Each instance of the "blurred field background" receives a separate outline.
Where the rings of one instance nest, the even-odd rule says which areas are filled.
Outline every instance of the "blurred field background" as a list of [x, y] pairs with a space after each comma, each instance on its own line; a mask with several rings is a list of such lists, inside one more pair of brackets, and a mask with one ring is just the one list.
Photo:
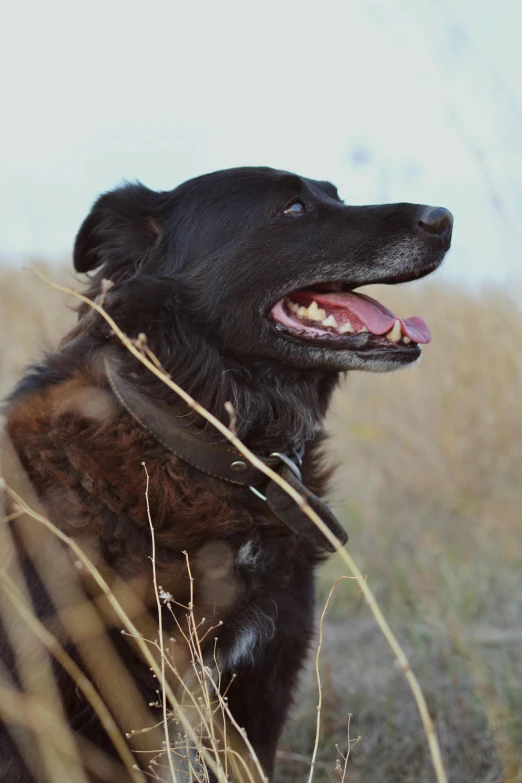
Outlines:
[[[339, 463], [331, 500], [350, 533], [350, 546], [421, 680], [439, 734], [450, 781], [457, 783], [511, 783], [522, 780], [522, 446], [521, 388], [522, 299], [519, 293], [490, 287], [470, 293], [446, 282], [428, 281], [395, 288], [377, 288], [372, 292], [398, 314], [425, 316], [435, 336], [417, 367], [390, 375], [352, 374], [339, 390], [329, 421], [334, 455]], [[426, 783], [434, 778], [422, 727], [410, 692], [353, 581], [340, 583], [328, 613], [321, 666], [324, 690], [323, 722], [316, 782], [340, 781], [335, 767], [338, 749], [346, 754], [348, 714], [351, 740], [362, 737], [352, 748], [346, 781], [357, 783]], [[0, 354], [0, 395], [7, 394], [26, 364], [54, 345], [75, 318], [66, 297], [48, 288], [31, 273], [0, 267], [0, 309], [4, 334]], [[278, 782], [307, 780], [315, 730], [317, 694], [311, 656], [300, 694], [280, 748]], [[341, 568], [334, 558], [320, 572], [320, 596], [323, 603]], [[54, 280], [78, 286], [66, 266], [42, 267]]]

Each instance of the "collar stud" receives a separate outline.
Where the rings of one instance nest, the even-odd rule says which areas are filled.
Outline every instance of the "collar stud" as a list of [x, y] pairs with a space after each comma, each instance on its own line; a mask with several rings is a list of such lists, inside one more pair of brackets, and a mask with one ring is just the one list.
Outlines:
[[245, 461], [239, 460], [235, 460], [230, 465], [230, 470], [234, 473], [245, 473], [248, 469], [248, 465]]

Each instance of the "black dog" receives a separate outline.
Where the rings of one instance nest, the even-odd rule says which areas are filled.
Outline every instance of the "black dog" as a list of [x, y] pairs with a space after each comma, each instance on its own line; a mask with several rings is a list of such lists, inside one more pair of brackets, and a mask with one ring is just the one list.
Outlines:
[[[422, 318], [398, 319], [378, 302], [352, 290], [369, 283], [397, 283], [420, 278], [437, 269], [450, 245], [453, 218], [445, 209], [405, 204], [358, 207], [345, 206], [333, 185], [266, 168], [240, 168], [199, 177], [163, 194], [132, 183], [100, 197], [79, 231], [73, 256], [77, 272], [92, 273], [88, 297], [100, 297], [104, 277], [113, 284], [103, 295], [106, 310], [129, 337], [146, 334], [148, 345], [175, 381], [224, 423], [230, 423], [225, 402], [233, 403], [237, 434], [252, 450], [302, 488], [317, 509], [329, 474], [320, 465], [321, 424], [340, 373], [355, 369], [384, 372], [415, 362], [431, 334]], [[272, 775], [276, 747], [312, 633], [314, 601], [313, 573], [329, 546], [275, 490], [201, 418], [127, 352], [100, 316], [84, 305], [77, 326], [42, 364], [31, 369], [7, 402], [7, 433], [12, 451], [44, 511], [60, 529], [86, 546], [94, 561], [123, 582], [142, 585], [140, 599], [149, 610], [155, 606], [150, 590], [150, 534], [145, 507], [143, 461], [150, 475], [150, 497], [157, 548], [158, 583], [175, 599], [187, 603], [186, 550], [194, 567], [197, 613], [208, 625], [223, 620], [217, 647], [217, 662], [225, 685], [237, 674], [228, 691], [230, 711], [245, 730], [268, 776]], [[32, 546], [38, 525], [25, 520], [23, 528], [14, 528], [14, 540], [36, 610], [105, 695], [102, 675], [79, 632], [54, 616], [59, 602], [76, 603], [42, 576], [42, 547]], [[68, 675], [56, 664], [54, 674], [90, 780], [127, 780], [124, 771], [100, 773], [94, 760], [95, 749], [117, 758], [93, 711]], [[34, 781], [37, 767], [23, 754], [23, 732], [5, 725], [0, 738], [0, 779], [6, 783]], [[121, 623], [106, 632], [145, 704], [157, 699], [149, 668], [121, 636]], [[142, 713], [125, 700], [124, 687], [107, 701], [123, 731], [142, 728]], [[5, 657], [13, 686], [24, 687], [6, 620]], [[165, 606], [164, 627], [175, 636], [174, 618]], [[332, 530], [343, 540], [334, 520], [328, 518]], [[93, 594], [79, 573], [82, 589]]]

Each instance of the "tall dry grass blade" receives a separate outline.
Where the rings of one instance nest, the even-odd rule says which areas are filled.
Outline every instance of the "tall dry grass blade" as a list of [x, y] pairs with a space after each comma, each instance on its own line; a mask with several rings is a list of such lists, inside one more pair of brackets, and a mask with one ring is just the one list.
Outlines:
[[[77, 566], [81, 563], [79, 557], [74, 564], [69, 553], [58, 542], [53, 526], [35, 525], [33, 520], [45, 519], [40, 503], [9, 439], [5, 437], [3, 445], [4, 470], [8, 478], [31, 499], [32, 509], [24, 496], [23, 504], [14, 501], [22, 511], [16, 523], [17, 538], [31, 561], [54, 607], [57, 624], [57, 632], [64, 633], [73, 644], [112, 713], [125, 732], [131, 730], [130, 721], [135, 721], [134, 726], [148, 726], [154, 721], [127, 669], [122, 663], [115, 647], [105, 630], [112, 620], [108, 601], [104, 603], [97, 590], [90, 597], [87, 593], [88, 585], [84, 578], [88, 572], [81, 576]], [[146, 737], [143, 741], [139, 737], [132, 746], [140, 749], [155, 743], [152, 737]], [[110, 594], [115, 599], [122, 592], [115, 581]], [[22, 497], [8, 486], [7, 497]]]
[[0, 578], [6, 593], [12, 602], [23, 621], [75, 682], [93, 708], [133, 780], [137, 783], [145, 783], [146, 779], [140, 771], [135, 769], [135, 760], [125, 740], [103, 700], [94, 686], [62, 646], [56, 637], [52, 635], [36, 616], [32, 608], [28, 606], [14, 581], [7, 573], [0, 571]]
[[[3, 628], [13, 652], [22, 687], [28, 703], [32, 703], [34, 710], [33, 715], [41, 719], [31, 724], [33, 730], [38, 726], [36, 735], [38, 754], [31, 738], [17, 731], [16, 727], [10, 729], [13, 739], [37, 780], [52, 780], [67, 779], [74, 783], [87, 783], [72, 731], [67, 720], [59, 691], [54, 678], [50, 657], [45, 647], [24, 623], [20, 623], [17, 610], [7, 596], [5, 590], [0, 590], [0, 615]], [[18, 585], [21, 596], [28, 606], [32, 606], [31, 596], [18, 559], [18, 552], [10, 526], [4, 523], [0, 525], [0, 573], [12, 576]]]

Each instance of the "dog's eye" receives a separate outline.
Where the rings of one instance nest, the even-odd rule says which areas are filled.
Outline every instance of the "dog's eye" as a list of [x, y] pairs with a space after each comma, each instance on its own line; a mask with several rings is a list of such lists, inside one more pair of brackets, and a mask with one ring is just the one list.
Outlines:
[[304, 204], [300, 201], [296, 201], [293, 203], [284, 210], [285, 215], [297, 216], [305, 214], [305, 208]]

